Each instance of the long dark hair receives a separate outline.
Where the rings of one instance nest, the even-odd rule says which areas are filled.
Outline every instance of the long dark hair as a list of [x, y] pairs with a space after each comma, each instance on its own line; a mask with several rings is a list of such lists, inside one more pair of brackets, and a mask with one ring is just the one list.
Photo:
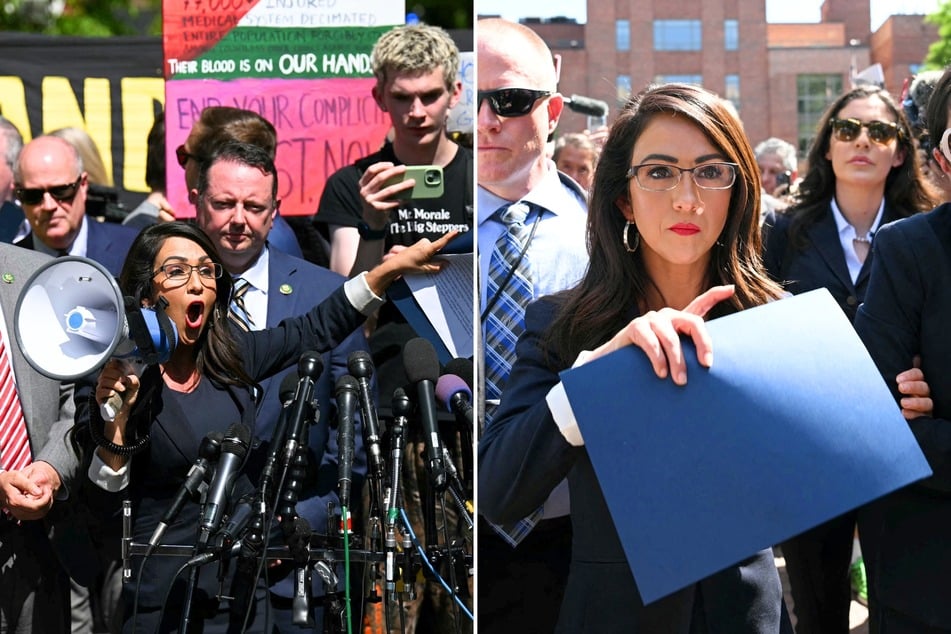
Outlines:
[[570, 363], [582, 349], [592, 349], [613, 335], [644, 306], [648, 288], [653, 285], [642, 260], [643, 248], [629, 254], [621, 241], [626, 219], [615, 201], [628, 195], [628, 172], [633, 149], [648, 123], [657, 115], [677, 115], [694, 123], [729, 162], [737, 163], [737, 178], [731, 192], [727, 221], [712, 251], [706, 285], [735, 284], [736, 290], [733, 298], [717, 307], [711, 317], [764, 303], [781, 295], [781, 288], [766, 276], [761, 258], [759, 174], [754, 155], [741, 124], [718, 96], [698, 86], [683, 84], [651, 86], [627, 103], [612, 126], [596, 168], [588, 214], [587, 237], [590, 259], [589, 268], [579, 285], [561, 295], [559, 311], [547, 335], [558, 364]]
[[[198, 227], [188, 222], [176, 221], [152, 225], [143, 230], [136, 238], [130, 248], [119, 277], [119, 286], [123, 293], [133, 298], [138, 306], [144, 300], [151, 302], [155, 292], [154, 281], [155, 258], [168, 238], [179, 237], [195, 242], [213, 261], [225, 268], [213, 241]], [[216, 282], [217, 295], [209, 323], [202, 333], [196, 345], [196, 366], [198, 371], [223, 384], [253, 386], [256, 382], [245, 372], [238, 344], [231, 331], [228, 321], [228, 313], [233, 285], [231, 277], [226, 272]]]
[[798, 249], [805, 247], [805, 233], [828, 212], [828, 205], [835, 193], [836, 178], [831, 161], [826, 156], [830, 147], [832, 128], [831, 122], [847, 104], [854, 100], [875, 97], [882, 101], [894, 116], [900, 130], [898, 141], [898, 151], [903, 152], [905, 158], [902, 164], [890, 170], [885, 183], [885, 204], [892, 212], [904, 217], [932, 208], [935, 202], [932, 193], [924, 183], [910, 125], [904, 113], [887, 91], [876, 86], [860, 85], [842, 94], [825, 110], [817, 125], [817, 133], [808, 153], [808, 171], [799, 186], [796, 205], [787, 212], [792, 215], [789, 232], [791, 241]]

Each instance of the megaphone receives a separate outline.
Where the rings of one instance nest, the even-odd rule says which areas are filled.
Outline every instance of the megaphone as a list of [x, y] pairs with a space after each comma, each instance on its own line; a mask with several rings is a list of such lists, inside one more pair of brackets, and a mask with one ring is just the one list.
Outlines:
[[[78, 379], [100, 368], [112, 357], [127, 360], [140, 376], [147, 366], [168, 360], [178, 339], [176, 326], [164, 313], [164, 303], [152, 309], [136, 306], [133, 298], [123, 296], [115, 279], [101, 264], [87, 258], [68, 256], [50, 261], [35, 272], [27, 282], [17, 301], [14, 323], [15, 335], [24, 357], [36, 371], [54, 380], [69, 381]], [[112, 421], [121, 406], [121, 398], [117, 395], [101, 406], [103, 418]]]

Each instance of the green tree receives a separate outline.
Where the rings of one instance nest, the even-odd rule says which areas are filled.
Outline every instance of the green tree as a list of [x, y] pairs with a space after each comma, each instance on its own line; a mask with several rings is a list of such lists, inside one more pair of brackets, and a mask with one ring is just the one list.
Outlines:
[[926, 16], [925, 20], [938, 26], [939, 39], [930, 45], [929, 50], [924, 61], [926, 69], [944, 69], [951, 61], [951, 2], [946, 0], [941, 2], [936, 11]]
[[0, 0], [0, 31], [14, 31], [38, 33], [53, 35], [71, 35], [101, 37], [113, 35], [161, 35], [161, 0]]

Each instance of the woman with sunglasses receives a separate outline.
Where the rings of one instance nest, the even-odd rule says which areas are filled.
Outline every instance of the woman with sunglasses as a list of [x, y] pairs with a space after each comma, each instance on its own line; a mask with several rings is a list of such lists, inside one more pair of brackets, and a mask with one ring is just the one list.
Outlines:
[[[256, 412], [251, 391], [257, 382], [296, 363], [304, 351], [324, 352], [350, 334], [378, 304], [367, 292], [379, 295], [404, 271], [438, 271], [439, 263], [429, 261], [453, 234], [431, 243], [422, 240], [362, 276], [351, 280], [307, 314], [282, 321], [277, 327], [244, 333], [228, 326], [232, 282], [212, 241], [197, 226], [179, 221], [154, 225], [144, 230], [132, 245], [118, 282], [123, 293], [145, 308], [160, 306], [176, 327], [178, 340], [167, 361], [147, 367], [140, 379], [119, 360], [110, 360], [100, 371], [93, 399], [77, 398], [76, 439], [83, 448], [90, 478], [82, 495], [104, 517], [114, 517], [123, 498], [132, 501], [132, 538], [135, 543], [194, 544], [201, 542], [198, 504], [186, 503], [172, 522], [164, 517], [198, 456], [203, 437], [228, 430], [220, 451], [247, 458]], [[125, 631], [160, 632], [178, 631], [187, 576], [174, 574], [183, 561], [165, 554], [154, 554], [142, 564], [136, 558], [135, 573], [141, 575], [141, 585], [125, 584]], [[203, 571], [192, 599], [192, 622], [205, 621], [202, 632], [242, 631], [246, 613], [250, 612], [251, 631], [262, 631], [263, 605], [257, 605], [257, 619], [251, 600], [230, 602], [218, 600], [217, 564]], [[119, 393], [124, 399], [113, 421], [103, 421], [99, 405]], [[253, 582], [232, 589], [230, 575], [220, 587], [226, 596], [254, 586]], [[158, 521], [169, 524], [163, 538], [155, 538]], [[234, 424], [243, 424], [245, 431], [229, 441]], [[233, 502], [241, 495], [238, 490], [225, 502]]]
[[[785, 213], [766, 218], [764, 261], [771, 277], [795, 294], [826, 287], [851, 321], [865, 296], [872, 257], [870, 247], [880, 226], [931, 208], [933, 199], [920, 170], [910, 127], [904, 114], [887, 91], [874, 86], [859, 86], [839, 96], [827, 109], [819, 121], [817, 135], [808, 153], [808, 172], [800, 184], [795, 204]], [[807, 632], [848, 633], [852, 592], [850, 582], [855, 516], [853, 511], [781, 544], [793, 595], [798, 629]], [[920, 371], [912, 370], [901, 379], [912, 382], [921, 379]], [[857, 590], [861, 590], [863, 572], [858, 563], [855, 568]]]
[[[855, 327], [897, 400], [903, 397], [893, 376], [917, 357], [929, 382], [934, 405], [932, 414], [909, 420], [909, 425], [932, 469], [933, 476], [874, 501], [859, 511], [858, 523], [869, 583], [869, 631], [901, 634], [951, 631], [948, 573], [951, 569], [951, 398], [951, 339], [948, 335], [948, 324], [951, 319], [951, 205], [945, 203], [928, 213], [915, 215], [882, 228], [875, 240], [875, 254], [865, 299], [855, 319]], [[951, 175], [951, 115], [951, 70], [945, 70], [931, 97], [926, 114], [929, 135], [936, 142], [932, 157], [946, 176]]]
[[[778, 574], [768, 549], [690, 586], [644, 606], [581, 435], [565, 400], [558, 373], [626, 346], [638, 346], [650, 360], [659, 379], [686, 383], [686, 367], [678, 333], [693, 338], [701, 364], [710, 367], [712, 353], [703, 318], [733, 313], [781, 297], [782, 289], [768, 278], [760, 263], [759, 203], [760, 187], [754, 155], [740, 124], [717, 96], [697, 86], [669, 84], [647, 89], [624, 107], [611, 129], [596, 168], [588, 214], [589, 269], [576, 287], [529, 304], [515, 362], [504, 389], [499, 409], [479, 445], [479, 509], [491, 522], [508, 523], [529, 515], [566, 476], [569, 483], [573, 539], [570, 571], [557, 632], [694, 632], [771, 633], [789, 631]], [[633, 411], [627, 425], [648, 424]]]

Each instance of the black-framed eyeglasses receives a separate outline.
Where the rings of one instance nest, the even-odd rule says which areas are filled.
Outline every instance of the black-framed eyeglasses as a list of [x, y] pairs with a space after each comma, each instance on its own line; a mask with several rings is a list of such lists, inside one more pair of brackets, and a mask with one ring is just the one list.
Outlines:
[[831, 119], [831, 125], [833, 134], [837, 140], [844, 142], [851, 142], [858, 137], [863, 127], [867, 129], [869, 140], [879, 144], [887, 144], [896, 138], [900, 136], [901, 130], [895, 122], [885, 122], [876, 120], [865, 122], [852, 118], [845, 119]]
[[726, 162], [714, 162], [700, 165], [690, 168], [684, 168], [674, 165], [655, 163], [648, 163], [632, 166], [627, 173], [628, 178], [634, 178], [638, 186], [643, 190], [659, 192], [672, 190], [677, 187], [681, 180], [683, 173], [690, 172], [697, 187], [707, 190], [722, 190], [729, 189], [735, 183], [737, 164]]
[[183, 285], [189, 281], [193, 272], [197, 272], [199, 277], [202, 282], [220, 279], [223, 274], [223, 268], [221, 264], [213, 262], [204, 262], [197, 265], [192, 265], [182, 262], [172, 262], [161, 265], [159, 269], [153, 272], [153, 276], [163, 272], [165, 279], [173, 286], [179, 286]]
[[186, 166], [189, 159], [199, 162], [199, 157], [188, 152], [184, 144], [180, 144], [175, 151], [177, 163], [184, 169]]
[[477, 91], [477, 110], [481, 107], [483, 100], [488, 100], [490, 108], [496, 115], [504, 117], [519, 117], [530, 113], [537, 100], [552, 95], [550, 91], [528, 89], [524, 88], [505, 88], [491, 91]]
[[53, 186], [46, 188], [32, 188], [16, 187], [14, 191], [17, 198], [22, 204], [35, 205], [41, 203], [46, 193], [49, 193], [52, 198], [59, 202], [67, 202], [72, 201], [78, 191], [82, 178], [81, 174], [75, 182], [69, 184]]

